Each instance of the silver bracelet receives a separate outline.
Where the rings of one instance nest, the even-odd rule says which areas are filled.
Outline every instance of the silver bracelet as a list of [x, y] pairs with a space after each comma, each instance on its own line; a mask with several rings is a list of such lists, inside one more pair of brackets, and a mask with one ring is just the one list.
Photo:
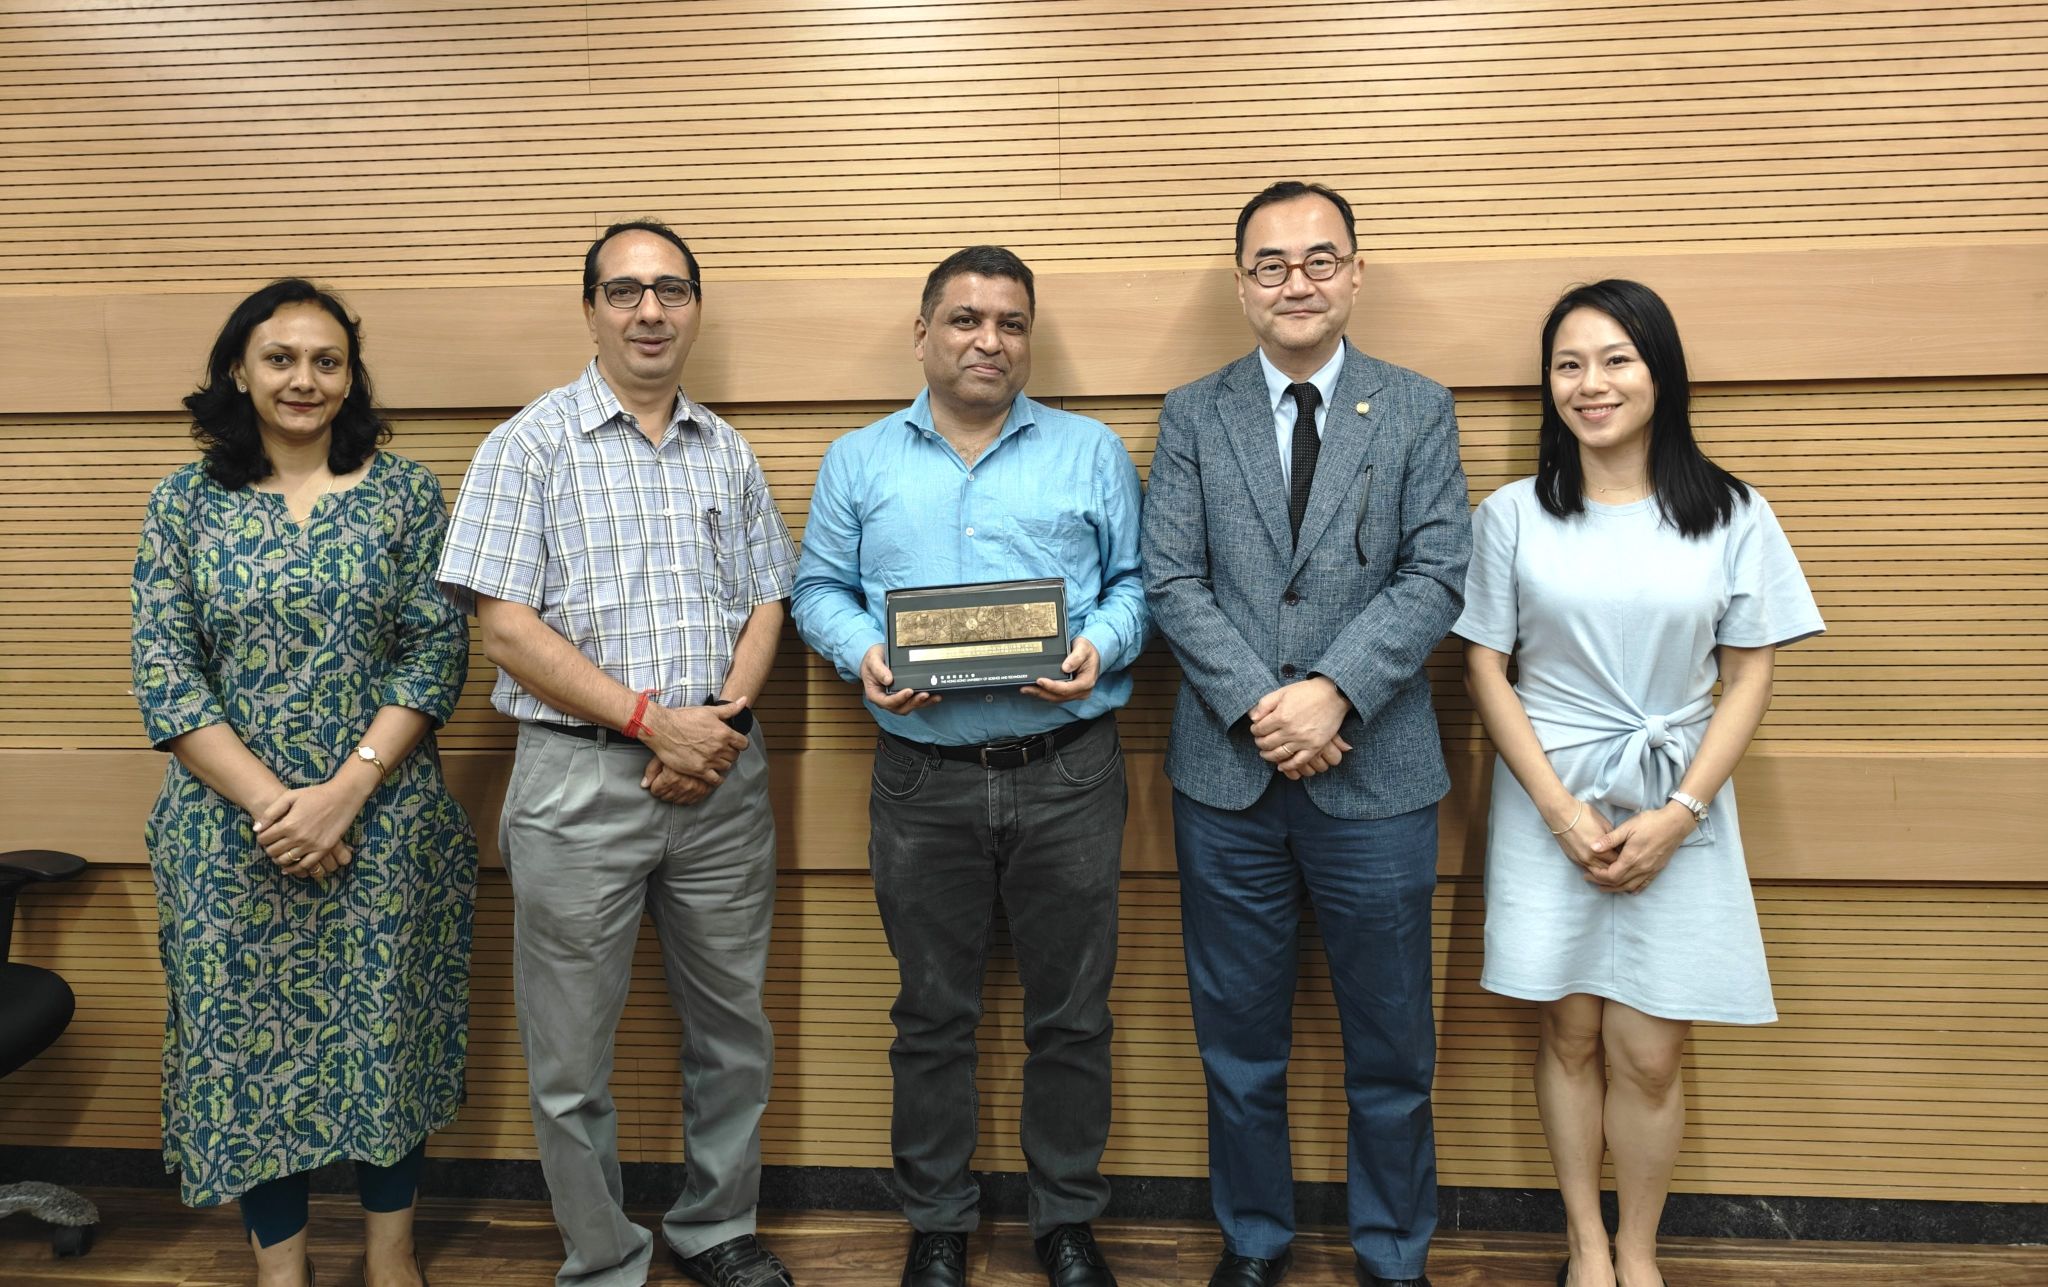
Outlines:
[[1550, 830], [1550, 834], [1554, 836], [1562, 835], [1574, 829], [1583, 818], [1586, 808], [1586, 801], [1580, 800], [1578, 810], [1564, 828]]

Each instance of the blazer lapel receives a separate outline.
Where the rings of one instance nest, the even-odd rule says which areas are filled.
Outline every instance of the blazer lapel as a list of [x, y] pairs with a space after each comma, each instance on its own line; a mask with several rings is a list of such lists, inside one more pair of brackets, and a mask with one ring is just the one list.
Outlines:
[[[1320, 454], [1299, 537], [1294, 546], [1289, 578], [1300, 571], [1307, 557], [1340, 511], [1345, 510], [1359, 487], [1376, 418], [1381, 414], [1371, 401], [1382, 385], [1376, 370], [1368, 372], [1368, 359], [1346, 340], [1347, 355], [1334, 390], [1325, 422]], [[1285, 533], [1284, 511], [1281, 528]]]
[[1219, 417], [1237, 455], [1255, 507], [1280, 555], [1285, 559], [1292, 547], [1287, 508], [1287, 490], [1280, 469], [1272, 406], [1255, 353], [1235, 364], [1224, 376], [1219, 393]]

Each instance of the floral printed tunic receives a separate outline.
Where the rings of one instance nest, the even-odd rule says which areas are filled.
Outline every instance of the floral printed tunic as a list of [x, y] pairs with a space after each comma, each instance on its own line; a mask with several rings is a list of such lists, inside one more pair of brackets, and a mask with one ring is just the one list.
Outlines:
[[[202, 1207], [233, 1199], [255, 1185], [349, 1157], [389, 1166], [454, 1117], [462, 1096], [476, 843], [468, 818], [446, 789], [431, 732], [369, 799], [348, 835], [354, 863], [320, 882], [283, 873], [256, 843], [250, 818], [172, 759], [147, 828], [169, 1002], [163, 1054], [163, 1145], [167, 1168], [181, 1172], [184, 1201]], [[156, 746], [201, 727], [226, 723], [287, 787], [315, 786], [335, 774], [382, 705], [406, 706], [444, 723], [467, 675], [467, 623], [433, 581], [446, 523], [440, 484], [425, 466], [381, 452], [357, 485], [319, 498], [303, 527], [290, 518], [281, 495], [217, 486], [197, 463], [176, 471], [152, 492], [133, 575], [133, 678], [148, 737]]]

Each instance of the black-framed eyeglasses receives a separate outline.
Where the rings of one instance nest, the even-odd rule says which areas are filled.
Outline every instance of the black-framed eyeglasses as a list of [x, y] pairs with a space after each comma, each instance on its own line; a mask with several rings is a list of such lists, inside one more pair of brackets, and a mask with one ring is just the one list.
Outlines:
[[1313, 252], [1300, 261], [1292, 261], [1276, 256], [1259, 260], [1249, 269], [1240, 271], [1263, 287], [1274, 288], [1284, 284], [1293, 270], [1298, 268], [1308, 280], [1321, 282], [1332, 279], [1341, 267], [1356, 257], [1356, 251], [1339, 256], [1331, 252]]
[[663, 308], [680, 308], [688, 305], [700, 295], [698, 284], [693, 280], [670, 276], [649, 283], [627, 278], [612, 279], [598, 283], [595, 288], [611, 307], [623, 310], [638, 309], [647, 291], [652, 291]]

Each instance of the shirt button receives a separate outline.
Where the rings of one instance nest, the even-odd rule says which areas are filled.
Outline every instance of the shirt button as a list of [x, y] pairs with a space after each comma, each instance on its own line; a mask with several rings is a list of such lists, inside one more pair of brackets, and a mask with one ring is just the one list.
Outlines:
[[975, 478], [975, 474], [971, 471], [967, 471], [966, 477], [970, 482]]
[[1301, 596], [1296, 592], [1289, 590], [1283, 594], [1283, 601], [1285, 604], [1292, 605], [1298, 604], [1301, 600]]
[[974, 529], [972, 526], [965, 528], [965, 535], [970, 536], [974, 535]]
[[1284, 677], [1291, 677], [1296, 674], [1296, 667], [1292, 664], [1284, 664], [1281, 668], [1281, 675]]
[[994, 694], [986, 694], [984, 700], [988, 703], [992, 703], [994, 700]]

